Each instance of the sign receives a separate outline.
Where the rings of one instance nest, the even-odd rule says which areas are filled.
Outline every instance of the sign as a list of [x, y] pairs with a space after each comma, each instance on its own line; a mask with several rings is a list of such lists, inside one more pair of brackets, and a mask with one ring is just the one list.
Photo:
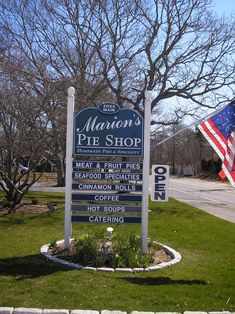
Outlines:
[[[92, 107], [87, 108], [74, 115], [74, 103], [75, 89], [70, 86], [68, 90], [67, 113], [66, 158], [65, 203], [65, 221], [64, 226], [65, 236], [64, 247], [68, 248], [71, 237], [71, 222], [104, 223], [112, 224], [141, 223], [141, 238], [143, 251], [147, 253], [148, 245], [148, 228], [149, 172], [150, 138], [151, 95], [151, 91], [145, 91], [144, 95], [145, 99], [143, 103], [144, 111], [144, 122], [142, 117], [139, 112], [131, 109], [125, 108], [120, 109], [118, 105], [111, 102], [102, 103], [98, 108]], [[85, 156], [87, 157], [92, 156], [137, 157], [139, 161], [143, 157], [143, 162], [91, 161], [78, 161], [78, 156]], [[117, 202], [130, 202], [142, 202], [142, 207], [138, 206], [129, 206]], [[90, 202], [99, 204], [76, 204], [79, 200]], [[76, 215], [75, 212], [86, 212], [90, 215]], [[142, 185], [132, 183], [127, 181], [141, 181]], [[77, 194], [72, 193], [72, 188], [82, 192]], [[105, 191], [107, 194], [95, 194], [97, 191]], [[94, 191], [94, 194], [83, 192], [85, 191]], [[79, 171], [82, 169], [87, 169], [87, 171]], [[99, 184], [99, 179], [104, 181]], [[115, 191], [119, 193], [107, 193]], [[140, 214], [137, 218], [134, 214]], [[88, 170], [94, 169], [93, 173]], [[115, 182], [108, 182], [113, 179]], [[118, 204], [110, 204], [113, 202]], [[125, 216], [128, 212], [129, 216]], [[90, 180], [94, 181], [89, 183]]]
[[151, 196], [151, 200], [154, 201], [164, 202], [168, 201], [169, 189], [169, 166], [167, 165], [153, 165], [152, 168], [152, 183]]
[[72, 189], [74, 190], [93, 191], [109, 191], [128, 192], [133, 192], [142, 191], [142, 185], [126, 184], [104, 184], [94, 183], [88, 184], [90, 183], [80, 183], [78, 184], [72, 184]]
[[140, 173], [129, 173], [120, 172], [122, 173], [114, 172], [73, 172], [73, 174], [72, 176], [74, 180], [119, 180], [130, 181], [128, 180], [137, 181], [142, 180], [142, 174]]
[[111, 214], [118, 213], [141, 213], [141, 206], [130, 206], [119, 204], [121, 205], [113, 205], [105, 204], [107, 205], [91, 204], [81, 204], [83, 205], [77, 204], [73, 204], [72, 207], [72, 212], [92, 212], [107, 213]]
[[114, 103], [109, 102], [105, 103], [102, 103], [102, 104], [98, 106], [98, 110], [102, 113], [107, 114], [113, 114], [118, 113], [118, 112], [120, 109], [119, 105], [118, 105]]
[[99, 215], [101, 216], [91, 215], [72, 215], [72, 222], [94, 223], [113, 224], [130, 224], [141, 223], [141, 216], [136, 217], [134, 216], [107, 216]]
[[110, 169], [117, 170], [121, 169], [136, 170], [142, 170], [143, 166], [143, 164], [142, 163], [128, 162], [119, 162], [99, 161], [82, 161], [78, 160], [80, 161], [73, 161], [73, 168], [76, 169]]
[[72, 201], [83, 201], [83, 200], [88, 201], [92, 201], [111, 202], [140, 202], [142, 201], [142, 197], [141, 195], [121, 194], [92, 194], [83, 193], [79, 194], [72, 194]]
[[74, 155], [84, 155], [89, 156], [93, 155], [98, 156], [129, 156], [139, 157], [143, 156], [143, 118], [138, 112], [131, 109], [120, 109], [119, 106], [111, 103], [105, 103], [97, 108], [90, 107], [85, 109], [76, 114], [74, 124], [74, 147], [73, 151]]

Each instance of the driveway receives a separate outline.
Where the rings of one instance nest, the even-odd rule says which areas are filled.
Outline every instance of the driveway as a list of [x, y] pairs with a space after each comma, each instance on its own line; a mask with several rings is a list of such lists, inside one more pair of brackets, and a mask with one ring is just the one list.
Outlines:
[[194, 206], [216, 216], [231, 222], [235, 223], [235, 189], [230, 185], [226, 183], [208, 181], [192, 178], [181, 178], [172, 177], [170, 180], [170, 197], [174, 198], [178, 200]]

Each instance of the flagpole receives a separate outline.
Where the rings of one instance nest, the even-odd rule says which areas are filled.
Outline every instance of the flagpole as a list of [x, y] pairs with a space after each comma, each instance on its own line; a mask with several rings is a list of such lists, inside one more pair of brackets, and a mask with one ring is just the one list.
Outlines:
[[152, 146], [155, 147], [156, 147], [160, 145], [169, 140], [175, 136], [188, 129], [193, 126], [198, 124], [202, 121], [218, 113], [224, 109], [227, 105], [226, 105], [221, 108], [212, 113], [211, 113], [200, 119], [187, 126], [180, 130], [163, 140]]

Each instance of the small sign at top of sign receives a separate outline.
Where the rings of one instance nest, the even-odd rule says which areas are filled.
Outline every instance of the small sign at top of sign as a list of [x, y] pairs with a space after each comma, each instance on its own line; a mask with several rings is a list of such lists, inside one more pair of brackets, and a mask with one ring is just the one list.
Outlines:
[[102, 103], [102, 104], [98, 106], [98, 110], [102, 113], [107, 114], [114, 114], [118, 112], [119, 112], [120, 108], [119, 105], [118, 105], [114, 103]]

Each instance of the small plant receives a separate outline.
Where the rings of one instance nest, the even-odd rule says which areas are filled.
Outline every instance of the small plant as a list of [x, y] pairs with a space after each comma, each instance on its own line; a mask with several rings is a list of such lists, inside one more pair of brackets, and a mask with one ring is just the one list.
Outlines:
[[49, 249], [54, 255], [58, 249], [57, 243], [57, 239], [53, 239], [49, 245]]
[[69, 250], [59, 249], [53, 249], [56, 245], [55, 241], [51, 243], [50, 247], [53, 253], [64, 259], [87, 266], [96, 267], [101, 267], [103, 266], [115, 268], [129, 267], [131, 268], [138, 267], [145, 268], [154, 262], [156, 253], [159, 248], [154, 242], [150, 242], [147, 254], [142, 252], [140, 237], [135, 234], [130, 234], [128, 238], [125, 233], [114, 233], [110, 237], [110, 230], [108, 236], [103, 232], [98, 232], [94, 232], [81, 235], [78, 239], [73, 241], [73, 245]]
[[93, 232], [95, 233], [85, 234], [83, 235], [76, 241], [75, 246], [75, 253], [73, 259], [74, 262], [78, 261], [79, 262], [85, 265], [90, 266], [98, 266], [103, 262], [102, 257], [102, 253], [101, 249], [102, 245], [102, 239], [104, 238], [104, 234], [101, 232]]

